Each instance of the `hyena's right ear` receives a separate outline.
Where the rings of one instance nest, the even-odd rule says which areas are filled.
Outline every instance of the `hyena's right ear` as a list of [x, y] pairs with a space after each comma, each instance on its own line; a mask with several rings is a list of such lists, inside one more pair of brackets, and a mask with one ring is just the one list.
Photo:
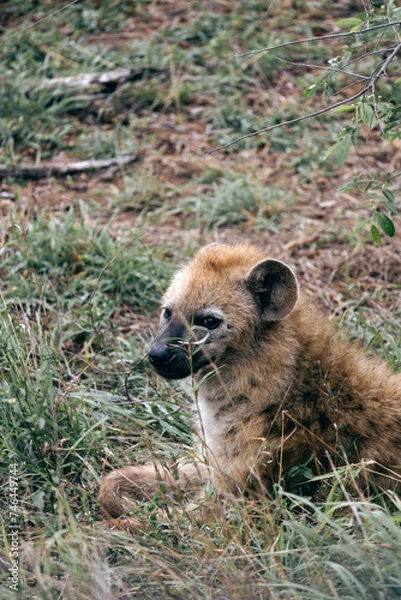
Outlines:
[[246, 277], [246, 285], [254, 297], [261, 312], [262, 318], [267, 321], [277, 321], [282, 319], [290, 313], [297, 302], [298, 296], [298, 283], [295, 275], [291, 268], [284, 263], [280, 261], [272, 259], [266, 259], [253, 267]]

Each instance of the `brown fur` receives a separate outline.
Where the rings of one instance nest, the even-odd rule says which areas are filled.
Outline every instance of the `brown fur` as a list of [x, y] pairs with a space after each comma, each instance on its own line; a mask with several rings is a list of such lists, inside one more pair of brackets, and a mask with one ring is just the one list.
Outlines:
[[[383, 361], [365, 355], [359, 347], [339, 337], [327, 321], [297, 289], [296, 279], [289, 267], [278, 261], [268, 261], [256, 247], [245, 245], [232, 246], [212, 245], [202, 250], [189, 265], [176, 274], [165, 296], [160, 331], [150, 352], [150, 358], [158, 372], [168, 378], [182, 378], [191, 371], [196, 384], [200, 384], [197, 401], [199, 417], [198, 430], [203, 443], [209, 470], [203, 465], [184, 465], [175, 477], [165, 468], [150, 466], [136, 466], [114, 471], [104, 479], [99, 496], [101, 504], [108, 517], [117, 518], [125, 514], [121, 498], [153, 496], [159, 488], [160, 481], [169, 489], [187, 490], [198, 487], [209, 477], [221, 495], [263, 493], [290, 468], [306, 460], [312, 455], [315, 472], [320, 473], [335, 465], [365, 461], [361, 477], [367, 482], [394, 489], [401, 487], [401, 375], [392, 373]], [[210, 314], [215, 320], [204, 321]]]

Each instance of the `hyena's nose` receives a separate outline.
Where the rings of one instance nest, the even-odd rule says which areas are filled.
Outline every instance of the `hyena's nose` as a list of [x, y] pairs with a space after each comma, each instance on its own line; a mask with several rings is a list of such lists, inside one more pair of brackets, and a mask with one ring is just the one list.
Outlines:
[[176, 356], [176, 352], [172, 349], [167, 347], [162, 343], [153, 345], [149, 352], [149, 362], [155, 367], [165, 367], [173, 361]]

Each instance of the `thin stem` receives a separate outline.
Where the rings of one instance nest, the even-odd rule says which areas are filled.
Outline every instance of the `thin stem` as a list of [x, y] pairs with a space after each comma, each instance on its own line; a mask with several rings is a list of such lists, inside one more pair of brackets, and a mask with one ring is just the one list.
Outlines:
[[307, 38], [303, 38], [298, 40], [287, 41], [276, 45], [263, 48], [259, 50], [251, 51], [244, 53], [236, 54], [229, 58], [233, 58], [258, 55], [265, 52], [298, 44], [304, 43], [325, 41], [331, 39], [341, 38], [365, 34], [380, 29], [387, 28], [392, 26], [401, 25], [401, 20], [395, 21], [370, 27], [362, 30], [325, 35], [323, 36], [315, 36]]
[[299, 66], [311, 69], [315, 69], [328, 71], [332, 73], [339, 73], [360, 79], [365, 80], [370, 80], [370, 76], [367, 76], [349, 71], [344, 70], [341, 68], [335, 68], [335, 67], [319, 65], [306, 63], [291, 61], [280, 57], [276, 57], [278, 61], [283, 62], [289, 65], [294, 66]]

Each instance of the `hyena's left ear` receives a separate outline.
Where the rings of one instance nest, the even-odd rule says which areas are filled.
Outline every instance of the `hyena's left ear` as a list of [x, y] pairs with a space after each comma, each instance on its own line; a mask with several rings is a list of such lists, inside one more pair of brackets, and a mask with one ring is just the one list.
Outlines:
[[298, 283], [295, 275], [291, 268], [284, 263], [280, 261], [272, 259], [266, 259], [253, 267], [246, 277], [246, 285], [254, 297], [259, 307], [263, 319], [267, 321], [277, 321], [282, 319], [290, 313], [297, 302], [298, 296]]

